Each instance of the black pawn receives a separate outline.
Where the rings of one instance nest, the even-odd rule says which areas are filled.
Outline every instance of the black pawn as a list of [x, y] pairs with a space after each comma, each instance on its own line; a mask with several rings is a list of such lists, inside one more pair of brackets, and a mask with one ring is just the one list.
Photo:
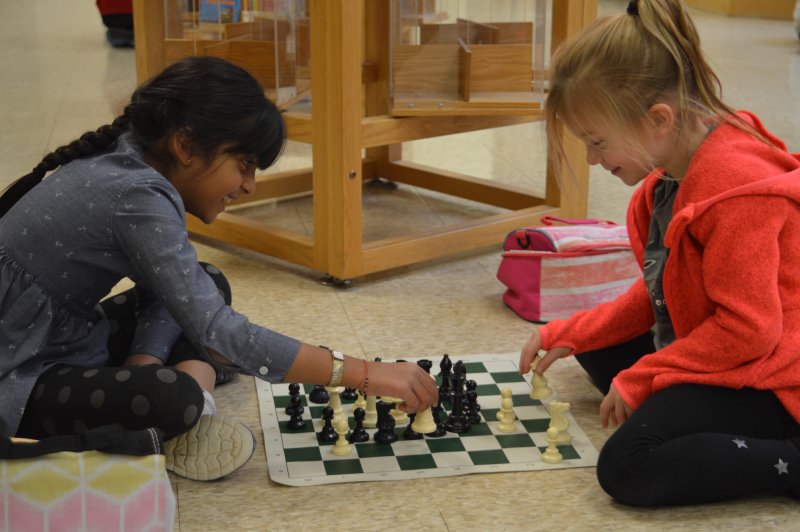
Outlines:
[[330, 399], [330, 394], [325, 390], [324, 386], [319, 385], [315, 385], [313, 389], [309, 395], [309, 399], [312, 403], [319, 404], [327, 404]]
[[332, 425], [332, 420], [334, 416], [333, 408], [329, 407], [325, 407], [322, 412], [323, 425], [320, 431], [316, 433], [318, 441], [321, 443], [330, 443], [334, 442], [338, 439], [338, 435]]
[[340, 398], [344, 400], [353, 400], [353, 401], [357, 399], [355, 388], [351, 387], [345, 387], [343, 391], [341, 392], [340, 393]]
[[299, 396], [292, 396], [291, 403], [292, 410], [290, 414], [290, 418], [286, 426], [291, 430], [300, 430], [306, 427], [306, 421], [302, 417], [304, 410]]
[[403, 433], [403, 438], [407, 440], [414, 440], [423, 439], [423, 434], [417, 432], [413, 430], [412, 425], [415, 419], [416, 415], [414, 412], [409, 415], [409, 421], [407, 426]]
[[362, 443], [369, 440], [369, 434], [363, 426], [363, 420], [365, 416], [365, 410], [362, 408], [355, 408], [353, 414], [355, 421], [355, 426], [348, 438], [349, 443]]
[[293, 407], [292, 398], [296, 396], [299, 396], [300, 386], [298, 383], [289, 383], [290, 404], [286, 406], [285, 411], [286, 415], [291, 415]]
[[481, 408], [477, 401], [477, 390], [476, 392], [477, 385], [476, 381], [470, 379], [466, 381], [466, 399], [465, 414], [469, 423], [476, 424], [481, 422], [481, 417], [480, 412]]
[[376, 443], [387, 444], [394, 443], [398, 439], [394, 430], [395, 426], [395, 421], [389, 412], [396, 407], [394, 403], [378, 401], [376, 407], [378, 414], [377, 427], [378, 429], [373, 438]]

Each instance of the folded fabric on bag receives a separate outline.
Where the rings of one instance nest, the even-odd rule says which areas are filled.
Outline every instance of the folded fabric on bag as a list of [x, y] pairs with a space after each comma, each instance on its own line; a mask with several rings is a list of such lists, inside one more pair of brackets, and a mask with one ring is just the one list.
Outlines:
[[625, 226], [597, 220], [568, 220], [552, 217], [543, 217], [542, 222], [549, 225], [558, 220], [571, 225], [519, 228], [509, 233], [504, 240], [502, 258], [496, 277], [507, 287], [502, 300], [519, 316], [529, 321], [542, 322], [567, 318], [576, 311], [588, 309], [623, 294], [642, 272], [633, 255]]
[[10, 530], [134, 530], [171, 531], [174, 526], [176, 501], [166, 470], [161, 435], [155, 428], [131, 432], [115, 425], [91, 430], [81, 435], [59, 436], [36, 441], [0, 438], [0, 522]]

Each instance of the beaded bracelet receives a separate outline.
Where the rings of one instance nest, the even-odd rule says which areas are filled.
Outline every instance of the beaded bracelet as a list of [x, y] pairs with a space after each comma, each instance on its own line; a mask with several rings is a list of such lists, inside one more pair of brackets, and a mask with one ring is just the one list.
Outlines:
[[367, 397], [367, 390], [369, 382], [368, 373], [368, 363], [364, 358], [363, 362], [364, 366], [364, 374], [360, 383], [358, 387], [357, 387], [363, 396]]

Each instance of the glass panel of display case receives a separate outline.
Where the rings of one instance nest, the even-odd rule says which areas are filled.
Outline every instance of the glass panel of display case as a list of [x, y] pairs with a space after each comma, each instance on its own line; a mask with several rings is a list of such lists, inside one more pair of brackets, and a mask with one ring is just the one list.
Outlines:
[[305, 0], [165, 0], [165, 32], [164, 49], [165, 63], [170, 64], [183, 57], [205, 55], [223, 58], [241, 66], [250, 72], [264, 88], [267, 96], [280, 105], [303, 97], [310, 87], [309, 49], [310, 45], [308, 17]]
[[391, 76], [390, 87], [394, 115], [401, 116], [441, 114], [449, 115], [472, 114], [535, 114], [541, 111], [544, 89], [547, 0], [392, 0]]

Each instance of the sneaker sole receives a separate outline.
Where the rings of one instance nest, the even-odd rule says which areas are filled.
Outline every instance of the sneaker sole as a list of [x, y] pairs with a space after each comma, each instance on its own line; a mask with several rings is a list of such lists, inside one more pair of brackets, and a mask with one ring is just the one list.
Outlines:
[[213, 480], [221, 478], [239, 469], [249, 461], [255, 451], [255, 437], [248, 427], [232, 418], [217, 415], [211, 416], [201, 416], [196, 425], [188, 432], [166, 441], [164, 445], [167, 470], [191, 480]]

